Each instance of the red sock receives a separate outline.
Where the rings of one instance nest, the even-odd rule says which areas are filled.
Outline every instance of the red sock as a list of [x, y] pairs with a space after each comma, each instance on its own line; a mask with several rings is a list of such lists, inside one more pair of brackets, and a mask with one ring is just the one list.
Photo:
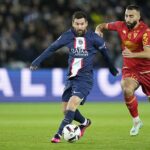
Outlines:
[[130, 96], [132, 97], [125, 98], [127, 107], [132, 117], [134, 118], [138, 116], [138, 102], [136, 96]]

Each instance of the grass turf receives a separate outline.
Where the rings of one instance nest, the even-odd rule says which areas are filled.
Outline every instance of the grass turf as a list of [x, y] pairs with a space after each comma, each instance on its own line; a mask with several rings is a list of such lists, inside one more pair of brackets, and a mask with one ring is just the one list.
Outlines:
[[63, 140], [62, 143], [56, 144], [50, 143], [50, 138], [54, 135], [63, 116], [61, 113], [61, 107], [60, 103], [0, 103], [0, 150], [71, 150], [107, 150], [150, 150], [150, 117], [149, 119], [150, 112], [150, 108], [149, 104], [145, 102], [146, 103], [140, 103], [139, 106], [141, 117], [144, 123], [144, 126], [141, 130], [139, 135], [135, 137], [130, 137], [129, 133], [132, 123], [131, 119], [126, 108], [123, 103], [87, 103], [83, 106], [79, 107], [83, 114], [92, 120], [92, 124], [90, 128], [88, 128], [83, 138], [75, 143], [68, 143]]

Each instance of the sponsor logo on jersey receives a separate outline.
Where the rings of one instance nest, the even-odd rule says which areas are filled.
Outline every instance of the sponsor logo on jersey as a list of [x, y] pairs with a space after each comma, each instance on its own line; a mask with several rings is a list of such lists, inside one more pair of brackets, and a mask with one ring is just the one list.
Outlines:
[[76, 56], [79, 56], [84, 57], [88, 56], [88, 51], [85, 51], [87, 50], [80, 48], [82, 47], [77, 47], [79, 48], [71, 48], [71, 52]]

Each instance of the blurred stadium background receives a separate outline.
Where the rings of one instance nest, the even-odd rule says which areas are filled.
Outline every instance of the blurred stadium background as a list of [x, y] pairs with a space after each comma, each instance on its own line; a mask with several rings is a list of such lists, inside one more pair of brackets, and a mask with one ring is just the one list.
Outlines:
[[[36, 72], [32, 72], [28, 69], [32, 60], [36, 57], [65, 31], [70, 27], [72, 13], [77, 10], [83, 10], [87, 12], [89, 19], [89, 27], [94, 30], [97, 24], [104, 22], [108, 22], [118, 20], [123, 20], [125, 7], [130, 4], [136, 4], [140, 6], [142, 11], [142, 17], [147, 24], [150, 25], [150, 0], [106, 0], [104, 1], [98, 0], [16, 0], [0, 0], [0, 150], [46, 150], [81, 149], [85, 150], [89, 149], [98, 150], [96, 149], [109, 150], [131, 150], [135, 149], [140, 150], [150, 150], [149, 141], [149, 129], [150, 125], [149, 118], [150, 109], [146, 102], [146, 98], [143, 94], [140, 89], [136, 93], [140, 101], [144, 101], [140, 106], [140, 111], [145, 124], [143, 132], [136, 138], [130, 139], [128, 134], [131, 123], [130, 117], [123, 103], [120, 84], [121, 74], [115, 78], [111, 75], [106, 67], [101, 55], [98, 54], [94, 60], [95, 72], [94, 76], [95, 82], [94, 88], [88, 98], [88, 102], [104, 102], [102, 103], [88, 103], [83, 108], [83, 113], [92, 118], [93, 126], [89, 129], [89, 133], [78, 144], [70, 145], [66, 143], [59, 145], [50, 145], [49, 139], [54, 133], [57, 128], [59, 121], [62, 117], [60, 104], [54, 103], [45, 103], [48, 102], [60, 102], [64, 85], [67, 63], [67, 49], [63, 48], [59, 50], [42, 64], [40, 69]], [[120, 43], [116, 33], [112, 32], [106, 32], [104, 38], [107, 42], [106, 43], [110, 50], [110, 55], [118, 68], [122, 67], [122, 61]], [[27, 102], [41, 102], [39, 103], [25, 103]], [[6, 102], [13, 102], [11, 103], [4, 103]], [[111, 102], [118, 102], [116, 103], [109, 103]]]
[[[83, 10], [87, 12], [89, 18], [89, 22], [90, 28], [94, 29], [98, 23], [104, 22], [108, 22], [118, 20], [123, 20], [125, 7], [129, 4], [138, 4], [141, 8], [143, 13], [143, 17], [144, 21], [150, 25], [149, 17], [150, 17], [149, 9], [150, 7], [150, 1], [146, 0], [144, 2], [141, 0], [119, 0], [121, 1], [113, 0], [109, 0], [101, 2], [100, 0], [54, 0], [56, 1], [44, 0], [0, 0], [0, 30], [1, 28], [0, 37], [0, 67], [3, 67], [15, 69], [21, 68], [28, 67], [32, 60], [44, 50], [50, 43], [58, 38], [62, 32], [66, 31], [70, 27], [71, 23], [71, 17], [74, 11], [79, 10]], [[111, 49], [111, 56], [114, 61], [119, 68], [121, 66], [120, 43], [118, 39], [116, 34], [112, 33], [106, 33], [105, 38], [107, 42], [107, 46]], [[67, 67], [67, 51], [64, 47], [63, 49], [54, 55], [50, 60], [45, 61], [42, 65], [42, 67]], [[102, 60], [98, 54], [95, 60], [95, 67], [105, 67], [104, 62], [100, 63]]]
[[[142, 17], [146, 23], [150, 24], [149, 18], [150, 16], [149, 10], [150, 6], [150, 1], [144, 1], [144, 3], [140, 0], [131, 1], [127, 0], [126, 1], [122, 0], [119, 1], [115, 0], [108, 0], [102, 2], [98, 0], [57, 0], [53, 1], [47, 0], [0, 0], [0, 69], [0, 97], [1, 95], [0, 101], [13, 101], [31, 100], [40, 97], [43, 102], [45, 96], [45, 100], [51, 100], [60, 99], [61, 94], [56, 92], [53, 93], [52, 89], [58, 89], [59, 85], [63, 84], [63, 79], [65, 75], [64, 73], [67, 66], [67, 49], [63, 48], [59, 50], [51, 57], [42, 63], [41, 68], [44, 69], [48, 69], [47, 72], [40, 71], [37, 73], [31, 73], [23, 68], [28, 68], [33, 59], [36, 57], [65, 31], [70, 28], [71, 22], [71, 17], [74, 11], [79, 10], [83, 10], [87, 12], [89, 19], [89, 27], [94, 30], [97, 24], [104, 22], [108, 22], [118, 20], [123, 20], [125, 7], [129, 4], [138, 4], [143, 12]], [[104, 70], [101, 68], [105, 68], [105, 64], [99, 53], [94, 60], [95, 71], [99, 72], [95, 74], [95, 81], [96, 85], [89, 99], [96, 100], [100, 99], [105, 100], [117, 100], [122, 99], [121, 94], [121, 90], [118, 81], [120, 80], [121, 76], [114, 78]], [[111, 32], [107, 32], [104, 37], [110, 50], [110, 54], [117, 67], [121, 68], [122, 62], [120, 43], [116, 33]], [[57, 83], [55, 84], [53, 78], [53, 73], [55, 78], [58, 77]], [[44, 76], [46, 75], [49, 82], [44, 81]], [[143, 96], [142, 92], [138, 92], [138, 96]], [[62, 68], [62, 70], [56, 71], [55, 68]], [[59, 88], [61, 92], [63, 88], [63, 85]], [[46, 82], [46, 87], [42, 82]], [[42, 76], [38, 76], [41, 72]], [[100, 73], [102, 77], [98, 77]], [[57, 85], [54, 88], [53, 85]]]

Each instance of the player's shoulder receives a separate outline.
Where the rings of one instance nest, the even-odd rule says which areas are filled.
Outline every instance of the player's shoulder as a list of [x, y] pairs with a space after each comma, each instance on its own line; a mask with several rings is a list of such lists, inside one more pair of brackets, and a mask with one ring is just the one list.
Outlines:
[[89, 43], [96, 45], [98, 45], [104, 43], [104, 41], [102, 37], [101, 37], [93, 31], [91, 30], [89, 30], [86, 35], [87, 35], [86, 39], [90, 42]]
[[149, 33], [150, 35], [150, 29], [147, 24], [141, 21], [140, 23], [140, 27], [142, 30], [143, 31], [145, 32], [142, 34]]
[[146, 32], [150, 32], [150, 28], [148, 28], [147, 27]]
[[93, 31], [92, 30], [88, 30], [87, 32], [87, 36], [92, 40], [96, 38], [102, 38], [100, 36]]
[[149, 28], [147, 24], [145, 22], [141, 21], [140, 22], [138, 28], [139, 29], [144, 31], [145, 29], [145, 31]]
[[149, 37], [150, 37], [150, 28], [146, 28], [143, 34], [143, 36], [144, 38]]
[[109, 25], [110, 24], [121, 25], [125, 25], [125, 22], [123, 21], [116, 21], [107, 23]]
[[59, 40], [60, 39], [65, 40], [69, 40], [73, 38], [74, 36], [72, 31], [70, 30], [72, 29], [68, 29], [68, 30], [62, 33], [58, 39]]
[[67, 36], [69, 36], [73, 35], [73, 33], [71, 29], [69, 29], [66, 31], [61, 35]]
[[145, 28], [145, 32], [146, 32], [150, 33], [150, 26], [149, 28], [147, 24], [146, 26]]
[[148, 27], [146, 28], [144, 33], [150, 33], [150, 28]]

